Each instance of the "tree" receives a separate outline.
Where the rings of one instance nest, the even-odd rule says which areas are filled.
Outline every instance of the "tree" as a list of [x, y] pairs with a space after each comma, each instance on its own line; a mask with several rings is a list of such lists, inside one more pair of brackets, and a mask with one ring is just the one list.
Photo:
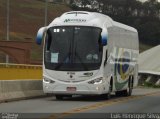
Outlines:
[[[143, 3], [137, 0], [78, 0], [79, 2], [81, 1], [83, 8], [78, 6], [74, 6], [76, 7], [72, 9], [75, 10], [81, 10], [94, 11], [101, 12], [111, 17], [116, 21], [135, 27], [137, 29], [138, 29], [140, 40], [142, 42], [146, 44], [155, 45], [157, 45], [160, 41], [160, 3], [156, 0], [149, 0]], [[94, 7], [95, 4], [92, 4], [92, 1], [96, 1], [98, 2], [94, 2], [100, 7]], [[90, 5], [93, 7], [88, 7], [86, 6]]]

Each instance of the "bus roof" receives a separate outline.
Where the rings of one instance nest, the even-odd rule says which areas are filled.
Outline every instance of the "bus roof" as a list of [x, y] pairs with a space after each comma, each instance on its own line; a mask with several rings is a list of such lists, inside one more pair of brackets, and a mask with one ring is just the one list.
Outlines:
[[57, 26], [66, 25], [64, 26], [71, 25], [75, 25], [92, 26], [100, 27], [102, 28], [105, 24], [107, 27], [111, 27], [114, 26], [122, 28], [128, 30], [135, 32], [136, 32], [138, 31], [134, 28], [117, 22], [113, 20], [109, 16], [99, 13], [94, 12], [80, 11], [69, 11], [71, 12], [67, 12], [63, 14], [59, 17], [58, 17], [51, 22], [48, 27]]

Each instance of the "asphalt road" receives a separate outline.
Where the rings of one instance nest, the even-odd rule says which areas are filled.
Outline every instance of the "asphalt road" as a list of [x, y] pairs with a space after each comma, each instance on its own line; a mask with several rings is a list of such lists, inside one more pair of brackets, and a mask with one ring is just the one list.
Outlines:
[[[114, 113], [159, 113], [159, 118], [160, 116], [160, 89], [140, 88], [138, 88], [133, 90], [133, 92], [132, 96], [128, 97], [117, 97], [113, 94], [110, 100], [105, 100], [99, 97], [95, 96], [76, 96], [72, 98], [67, 98], [61, 101], [57, 101], [53, 95], [53, 97], [49, 97], [32, 99], [16, 101], [11, 102], [3, 103], [0, 104], [0, 111], [1, 113], [0, 118], [2, 118], [6, 116], [15, 116], [23, 118], [23, 117], [30, 118], [28, 117], [37, 118], [76, 118], [80, 117], [81, 118], [85, 117], [100, 118], [101, 115], [103, 119], [104, 118], [108, 116], [113, 118], [123, 117], [122, 116], [122, 115], [117, 114], [117, 115]], [[114, 114], [116, 115], [111, 115], [112, 112]], [[110, 113], [110, 115], [107, 115], [107, 113]]]

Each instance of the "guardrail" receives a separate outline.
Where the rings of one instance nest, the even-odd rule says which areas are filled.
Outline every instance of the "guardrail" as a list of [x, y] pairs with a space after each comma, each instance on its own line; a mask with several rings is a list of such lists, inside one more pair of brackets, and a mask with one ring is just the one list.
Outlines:
[[18, 64], [4, 64], [0, 63], [0, 80], [16, 80], [29, 79], [38, 80], [42, 79], [42, 66], [40, 65], [34, 65]]
[[149, 72], [146, 71], [146, 72], [139, 71], [139, 85], [145, 85], [143, 84], [147, 83], [154, 86], [160, 86], [160, 74], [159, 73]]

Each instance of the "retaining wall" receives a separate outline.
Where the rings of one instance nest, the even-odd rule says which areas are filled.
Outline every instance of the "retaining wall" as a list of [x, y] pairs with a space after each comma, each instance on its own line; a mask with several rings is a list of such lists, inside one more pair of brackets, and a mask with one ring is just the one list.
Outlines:
[[44, 92], [43, 94], [42, 80], [0, 80], [0, 102], [10, 101], [13, 100], [22, 99], [31, 98], [39, 96], [45, 96]]

